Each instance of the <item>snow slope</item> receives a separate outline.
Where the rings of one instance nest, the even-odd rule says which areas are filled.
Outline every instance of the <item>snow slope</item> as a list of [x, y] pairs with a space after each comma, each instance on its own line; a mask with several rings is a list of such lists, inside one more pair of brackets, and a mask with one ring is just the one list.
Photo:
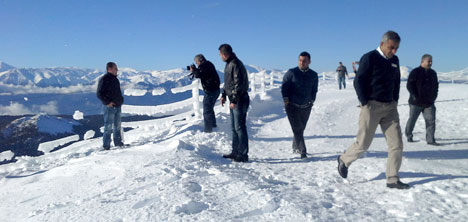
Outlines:
[[[320, 83], [318, 95], [305, 134], [307, 148], [311, 158], [303, 160], [291, 153], [292, 133], [281, 103], [280, 91], [277, 87], [262, 95], [251, 95], [252, 105], [248, 115], [250, 158], [249, 163], [237, 163], [221, 158], [221, 154], [230, 152], [230, 122], [226, 107], [216, 107], [218, 127], [216, 132], [209, 134], [201, 132], [203, 128], [201, 120], [190, 118], [168, 124], [158, 120], [123, 124], [135, 128], [125, 134], [125, 142], [132, 146], [124, 148], [114, 148], [109, 151], [101, 151], [102, 138], [80, 141], [58, 151], [34, 158], [22, 157], [15, 163], [0, 166], [0, 221], [363, 221], [468, 221], [468, 167], [465, 162], [468, 157], [468, 100], [466, 84], [440, 84], [438, 103], [436, 138], [443, 146], [427, 146], [424, 140], [424, 124], [421, 118], [415, 128], [415, 136], [420, 142], [411, 144], [405, 143], [403, 164], [400, 172], [403, 181], [412, 184], [412, 190], [394, 190], [385, 188], [386, 143], [382, 133], [378, 130], [369, 152], [350, 167], [348, 179], [341, 179], [336, 170], [336, 157], [352, 143], [356, 134], [359, 111], [351, 82], [346, 90], [338, 90], [336, 82], [327, 80]], [[407, 93], [402, 82], [399, 110], [403, 128], [408, 117]]]

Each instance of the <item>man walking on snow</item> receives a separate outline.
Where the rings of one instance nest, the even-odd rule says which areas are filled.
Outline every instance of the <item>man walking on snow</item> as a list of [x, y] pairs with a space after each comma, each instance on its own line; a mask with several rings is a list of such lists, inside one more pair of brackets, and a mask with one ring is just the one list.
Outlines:
[[422, 111], [425, 122], [426, 128], [426, 142], [430, 145], [440, 145], [435, 140], [435, 130], [436, 108], [434, 104], [438, 94], [438, 88], [439, 84], [436, 72], [432, 68], [432, 56], [426, 53], [422, 58], [420, 67], [413, 69], [409, 75], [407, 83], [407, 88], [410, 94], [409, 103], [410, 110], [405, 132], [408, 142], [414, 142], [413, 137], [413, 131], [416, 121], [421, 113]]
[[364, 153], [368, 150], [374, 137], [377, 126], [380, 125], [387, 142], [388, 148], [388, 154], [386, 176], [387, 188], [407, 189], [411, 186], [400, 181], [398, 174], [401, 165], [403, 148], [402, 136], [397, 107], [397, 103], [399, 98], [400, 80], [399, 59], [395, 55], [399, 47], [400, 41], [400, 37], [395, 31], [388, 31], [384, 35], [378, 48], [363, 55], [359, 63], [359, 68], [354, 81], [354, 87], [361, 105], [361, 110], [359, 120], [359, 128], [356, 140], [346, 151], [343, 155], [338, 156], [338, 172], [345, 179], [348, 173], [348, 167]]
[[343, 88], [346, 89], [346, 77], [348, 77], [348, 73], [346, 67], [341, 63], [343, 62], [339, 62], [339, 66], [337, 67], [336, 71], [338, 74], [338, 81], [340, 91], [341, 89], [343, 84]]
[[293, 146], [293, 153], [299, 153], [301, 158], [307, 158], [307, 152], [304, 139], [304, 131], [306, 127], [316, 95], [318, 88], [318, 77], [317, 73], [309, 68], [310, 62], [310, 54], [306, 52], [302, 52], [299, 56], [298, 67], [291, 69], [284, 75], [281, 90], [286, 112], [294, 135]]

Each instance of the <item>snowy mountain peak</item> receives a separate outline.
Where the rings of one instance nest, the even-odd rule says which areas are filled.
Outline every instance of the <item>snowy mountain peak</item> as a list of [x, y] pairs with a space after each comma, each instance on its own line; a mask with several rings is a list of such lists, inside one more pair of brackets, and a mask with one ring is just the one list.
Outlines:
[[3, 72], [9, 70], [14, 69], [16, 68], [12, 66], [1, 61], [0, 62], [0, 72]]

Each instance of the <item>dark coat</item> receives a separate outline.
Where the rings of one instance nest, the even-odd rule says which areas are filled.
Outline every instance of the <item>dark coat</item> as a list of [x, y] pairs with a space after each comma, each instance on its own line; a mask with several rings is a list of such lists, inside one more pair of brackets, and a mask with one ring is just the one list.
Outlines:
[[205, 91], [215, 91], [219, 89], [220, 87], [220, 79], [214, 65], [209, 61], [205, 61], [196, 69], [194, 69], [193, 73], [194, 77], [202, 79], [201, 80], [202, 86]]
[[229, 97], [230, 103], [236, 104], [238, 100], [244, 96], [248, 93], [249, 85], [249, 81], [247, 72], [242, 62], [237, 58], [234, 53], [226, 62], [224, 73], [224, 87], [223, 98]]
[[438, 88], [439, 84], [436, 72], [432, 69], [426, 70], [420, 66], [420, 67], [413, 69], [410, 73], [408, 77], [407, 86], [408, 91], [410, 92], [410, 96], [408, 101], [410, 104], [427, 108], [433, 105], [438, 95]]
[[337, 71], [339, 77], [344, 77], [345, 75], [349, 75], [348, 74], [346, 67], [344, 65], [340, 65], [336, 70], [336, 73]]
[[306, 105], [311, 104], [315, 101], [318, 88], [318, 74], [314, 71], [310, 69], [304, 72], [299, 69], [299, 67], [297, 67], [287, 71], [283, 78], [282, 86], [281, 90], [284, 102], [288, 101], [290, 103], [298, 105]]
[[356, 76], [354, 80], [354, 87], [361, 105], [366, 105], [369, 100], [375, 100], [381, 102], [390, 102], [394, 101], [398, 102], [400, 86], [400, 73], [399, 60], [396, 55], [389, 59], [384, 58], [377, 50], [373, 50], [362, 56]]
[[115, 106], [118, 107], [122, 105], [124, 101], [121, 90], [120, 85], [120, 83], [116, 76], [110, 73], [106, 73], [106, 74], [102, 76], [99, 80], [98, 86], [97, 89], [97, 97], [101, 100], [102, 104], [107, 105], [112, 102], [116, 104]]

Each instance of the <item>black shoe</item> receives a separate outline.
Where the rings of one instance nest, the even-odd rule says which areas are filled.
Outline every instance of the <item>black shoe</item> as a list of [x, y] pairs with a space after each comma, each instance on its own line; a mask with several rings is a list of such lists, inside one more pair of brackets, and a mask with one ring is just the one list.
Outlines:
[[115, 146], [119, 147], [127, 147], [131, 145], [128, 144], [120, 143]]
[[439, 146], [440, 146], [440, 144], [434, 141], [435, 142], [431, 142], [427, 143], [428, 145]]
[[110, 147], [103, 147], [104, 150], [110, 150]]
[[409, 189], [410, 187], [410, 185], [408, 184], [406, 184], [402, 182], [399, 180], [395, 183], [388, 184], [387, 182], [387, 187], [389, 188], [404, 189]]
[[307, 154], [304, 153], [300, 155], [300, 158], [303, 159], [307, 158]]
[[337, 159], [338, 163], [338, 171], [341, 177], [343, 178], [347, 178], [348, 170], [348, 166], [347, 168], [345, 164], [340, 158], [340, 157], [339, 155]]
[[214, 131], [211, 129], [205, 128], [204, 131], [206, 133], [210, 133]]
[[225, 158], [234, 159], [238, 156], [236, 154], [232, 153], [228, 154], [226, 156], [226, 154], [221, 157]]
[[412, 142], [416, 142], [411, 138], [407, 138], [407, 142], [414, 143]]
[[232, 159], [236, 162], [248, 162], [248, 157], [247, 155], [245, 156], [238, 156]]

